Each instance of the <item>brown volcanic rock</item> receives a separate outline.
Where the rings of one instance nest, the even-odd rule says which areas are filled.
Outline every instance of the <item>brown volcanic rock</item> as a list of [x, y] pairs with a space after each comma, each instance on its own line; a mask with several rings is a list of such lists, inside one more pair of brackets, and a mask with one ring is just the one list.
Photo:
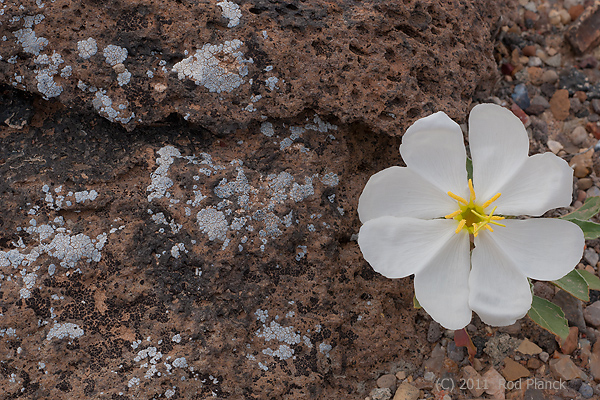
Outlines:
[[[435, 111], [443, 110], [453, 117], [463, 118], [474, 91], [492, 85], [495, 75], [491, 38], [502, 6], [486, 1], [471, 2], [428, 0], [420, 2], [340, 1], [301, 1], [279, 2], [261, 0], [242, 2], [237, 10], [232, 2], [182, 1], [95, 1], [41, 1], [24, 3], [5, 3], [2, 29], [7, 40], [0, 42], [0, 80], [18, 88], [56, 99], [69, 107], [94, 110], [109, 120], [123, 123], [130, 129], [139, 124], [145, 125], [160, 121], [174, 113], [207, 127], [215, 134], [232, 133], [265, 116], [273, 118], [296, 116], [309, 108], [319, 115], [332, 116], [342, 123], [364, 122], [373, 130], [395, 135], [401, 134], [411, 121]], [[193, 56], [197, 50], [201, 52], [193, 71], [178, 63]]]
[[412, 307], [413, 288], [410, 279], [390, 280], [375, 273], [362, 257], [352, 235], [358, 231], [357, 199], [370, 174], [398, 162], [399, 139], [380, 135], [376, 141], [369, 131], [328, 124], [310, 112], [294, 120], [258, 125], [222, 140], [178, 120], [130, 132], [97, 116], [81, 118], [58, 103], [29, 99], [15, 91], [2, 91], [0, 101], [36, 111], [34, 117], [21, 129], [0, 126], [0, 291], [0, 371], [3, 397], [67, 399], [106, 398], [210, 398], [249, 399], [283, 398], [306, 399], [367, 397], [373, 372], [418, 360], [430, 350], [425, 335], [430, 321]]

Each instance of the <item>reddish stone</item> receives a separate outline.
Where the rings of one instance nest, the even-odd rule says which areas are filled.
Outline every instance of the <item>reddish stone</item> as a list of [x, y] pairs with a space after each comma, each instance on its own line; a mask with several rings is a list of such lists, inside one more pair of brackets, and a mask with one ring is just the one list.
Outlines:
[[533, 45], [527, 45], [529, 46], [525, 46], [522, 50], [522, 54], [529, 57], [537, 55], [536, 54], [536, 47]]
[[574, 97], [576, 98], [582, 103], [587, 100], [587, 96], [585, 92], [581, 91], [577, 91], [574, 93]]
[[503, 63], [500, 68], [503, 75], [512, 75], [515, 69], [514, 65], [513, 65], [510, 63]]
[[596, 1], [590, 8], [581, 14], [579, 20], [572, 24], [567, 31], [565, 35], [568, 40], [576, 52], [582, 54], [594, 47], [600, 44], [600, 1]]
[[570, 354], [577, 348], [578, 344], [578, 337], [579, 331], [577, 327], [569, 327], [569, 334], [567, 338], [563, 341], [557, 336], [557, 341], [560, 345], [562, 353], [565, 354]]
[[556, 91], [552, 97], [549, 102], [550, 104], [552, 113], [556, 119], [560, 121], [564, 121], [569, 115], [570, 107], [569, 95], [568, 90], [564, 89]]
[[597, 124], [599, 123], [588, 122], [585, 127], [586, 129], [589, 133], [593, 134], [596, 139], [600, 140], [600, 125]]
[[570, 7], [568, 11], [571, 17], [571, 20], [574, 21], [584, 12], [584, 8], [583, 4], [579, 4], [571, 7]]
[[529, 121], [529, 116], [515, 103], [514, 102], [511, 106], [511, 110], [515, 116], [517, 116], [521, 121], [524, 125], [527, 125]]

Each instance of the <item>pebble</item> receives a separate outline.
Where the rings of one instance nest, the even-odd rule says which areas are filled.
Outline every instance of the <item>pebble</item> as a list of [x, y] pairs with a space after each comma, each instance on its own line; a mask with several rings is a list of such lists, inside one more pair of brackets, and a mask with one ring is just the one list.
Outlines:
[[512, 98], [517, 104], [521, 109], [527, 109], [530, 105], [530, 99], [525, 84], [519, 84], [515, 86], [515, 87], [511, 96]]
[[538, 106], [543, 107], [544, 110], [550, 108], [550, 104], [546, 98], [538, 95], [539, 96], [534, 96], [531, 100], [531, 106], [535, 105]]
[[370, 392], [369, 396], [370, 396], [372, 400], [390, 400], [392, 396], [391, 390], [388, 388], [375, 388]]
[[527, 364], [527, 368], [529, 368], [535, 370], [536, 370], [542, 366], [543, 364], [540, 360], [535, 358], [532, 358], [528, 360]]
[[534, 104], [532, 101], [530, 105], [526, 110], [527, 114], [532, 115], [539, 115], [543, 113], [548, 107], [543, 106], [545, 105], [538, 104]]
[[485, 392], [491, 396], [496, 399], [504, 399], [505, 397], [506, 380], [493, 368], [491, 368], [483, 375], [484, 381], [486, 384], [486, 388]]
[[555, 154], [556, 154], [561, 150], [564, 148], [561, 143], [558, 142], [553, 140], [548, 140], [547, 145], [551, 152]]
[[393, 400], [417, 400], [420, 395], [420, 390], [414, 386], [408, 383], [404, 382], [398, 388], [394, 396]]
[[567, 386], [572, 389], [578, 391], [582, 384], [582, 380], [579, 378], [578, 378], [570, 380], [567, 384]]
[[543, 61], [548, 65], [552, 67], [558, 68], [561, 67], [562, 63], [562, 58], [560, 53], [558, 53], [553, 56], [549, 57], [544, 60]]
[[442, 336], [442, 332], [440, 324], [435, 321], [431, 321], [429, 325], [427, 336], [427, 338], [428, 342], [433, 343], [439, 341]]
[[[583, 110], [583, 106], [581, 100], [574, 95], [574, 97], [569, 100], [570, 102], [570, 107], [572, 112], [577, 115], [578, 114], [583, 111], [587, 111], [588, 110]], [[579, 93], [581, 92], [577, 92], [575, 93]]]
[[558, 338], [556, 340], [560, 343], [560, 347], [563, 354], [570, 354], [577, 349], [578, 345], [578, 341], [579, 329], [576, 327], [569, 327], [569, 334], [565, 340], [563, 341]]
[[581, 330], [585, 329], [585, 321], [583, 315], [583, 310], [581, 301], [572, 296], [566, 292], [561, 290], [553, 297], [553, 302], [561, 308], [565, 314], [565, 316], [571, 325], [577, 326]]
[[565, 25], [571, 22], [571, 17], [569, 13], [566, 9], [562, 8], [563, 9], [559, 10], [559, 14], [561, 21], [562, 24]]
[[463, 381], [468, 383], [466, 386], [470, 393], [476, 398], [480, 397], [484, 393], [485, 387], [485, 383], [481, 375], [471, 366], [467, 364], [462, 371], [462, 375]]
[[428, 371], [427, 373], [426, 371], [423, 377], [423, 378], [425, 381], [432, 382], [435, 378], [435, 373], [431, 371]]
[[593, 197], [600, 196], [600, 189], [596, 186], [592, 186], [591, 188], [586, 191], [587, 198], [588, 197]]
[[600, 327], [600, 301], [596, 301], [590, 305], [586, 307], [583, 313], [585, 320], [588, 324], [594, 327]]
[[597, 114], [600, 114], [600, 99], [592, 99], [591, 102], [592, 107], [593, 111]]
[[535, 56], [536, 54], [536, 47], [533, 45], [527, 45], [522, 49], [522, 53], [523, 55], [528, 57]]
[[[571, 141], [574, 145], [578, 146], [584, 143], [587, 138], [589, 137], [587, 132], [586, 129], [582, 126], [578, 126], [570, 133], [569, 137]], [[570, 99], [573, 100], [575, 99]]]
[[507, 381], [515, 381], [521, 378], [528, 377], [530, 374], [529, 370], [519, 363], [507, 357], [504, 361], [504, 369], [502, 370], [502, 374]]
[[534, 355], [539, 354], [543, 351], [542, 350], [539, 346], [532, 342], [528, 339], [524, 339], [521, 343], [517, 348], [516, 350], [522, 354], [527, 355]]
[[556, 91], [552, 97], [549, 102], [552, 113], [556, 119], [560, 121], [564, 121], [569, 115], [570, 107], [569, 94], [566, 89], [562, 89]]
[[391, 390], [395, 389], [396, 383], [396, 376], [392, 374], [386, 374], [384, 375], [383, 375], [377, 379], [377, 386], [380, 388], [390, 388]]
[[[593, 184], [593, 182], [591, 178], [582, 178], [578, 180], [577, 185], [578, 189], [584, 191], [590, 188]], [[595, 265], [595, 262], [594, 264], [591, 265]]]
[[600, 380], [600, 341], [596, 341], [593, 347], [593, 350], [590, 356], [589, 361], [589, 368], [591, 373], [595, 380]]
[[535, 56], [529, 57], [527, 65], [533, 67], [538, 67], [543, 65], [543, 61], [538, 57]]
[[553, 285], [547, 282], [539, 281], [538, 281], [534, 283], [534, 294], [547, 300], [552, 300], [553, 297], [555, 292], [554, 288], [555, 288]]
[[511, 325], [500, 327], [499, 330], [500, 332], [507, 333], [511, 335], [516, 335], [520, 333], [521, 329], [521, 324], [519, 320], [516, 321], [516, 322]]
[[556, 379], [571, 380], [577, 378], [584, 377], [583, 372], [576, 366], [568, 355], [558, 354], [558, 358], [550, 359], [550, 369]]
[[398, 380], [402, 380], [406, 379], [407, 375], [406, 371], [398, 371], [395, 375], [395, 376]]
[[543, 363], [547, 362], [549, 358], [549, 354], [546, 352], [541, 352], [538, 356]]
[[583, 13], [584, 9], [584, 8], [583, 4], [578, 4], [571, 6], [568, 11], [571, 17], [571, 20], [575, 20]]
[[543, 83], [547, 83], [552, 84], [556, 83], [559, 79], [559, 76], [556, 71], [550, 69], [545, 71], [544, 71], [541, 77], [542, 84]]
[[438, 343], [434, 348], [429, 359], [426, 360], [423, 364], [425, 368], [436, 373], [440, 373], [443, 367], [443, 363], [445, 358], [445, 349]]
[[582, 383], [581, 387], [579, 388], [579, 392], [583, 397], [587, 399], [592, 398], [593, 394], [594, 396], [594, 391], [592, 387], [589, 385], [585, 383]]
[[584, 252], [584, 257], [585, 261], [587, 261], [589, 265], [593, 266], [597, 266], [596, 265], [600, 259], [600, 257], [596, 251], [592, 248], [586, 248]]
[[524, 398], [524, 399], [531, 400], [547, 400], [547, 398], [543, 391], [539, 389], [535, 388], [529, 388], [525, 391]]
[[558, 11], [554, 9], [553, 9], [548, 13], [548, 17], [550, 24], [557, 26], [561, 23], [561, 19], [560, 15]]
[[559, 84], [563, 89], [568, 89], [570, 94], [573, 94], [577, 91], [588, 91], [590, 88], [590, 84], [588, 79], [585, 73], [577, 69], [573, 68], [569, 70], [560, 74]]
[[448, 344], [447, 350], [448, 358], [454, 361], [458, 364], [462, 362], [465, 357], [464, 347], [457, 347], [454, 341], [453, 341]]

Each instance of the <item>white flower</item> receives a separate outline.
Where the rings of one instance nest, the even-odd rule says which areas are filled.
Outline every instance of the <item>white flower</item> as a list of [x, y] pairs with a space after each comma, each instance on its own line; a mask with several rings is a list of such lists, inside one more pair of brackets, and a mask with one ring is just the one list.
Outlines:
[[[400, 152], [407, 167], [390, 167], [372, 176], [360, 197], [358, 211], [362, 224], [358, 242], [364, 257], [376, 271], [389, 278], [401, 278], [414, 274], [415, 295], [422, 307], [437, 321], [447, 329], [461, 329], [469, 323], [474, 310], [485, 323], [494, 326], [508, 326], [525, 315], [531, 307], [532, 295], [527, 277], [539, 280], [556, 280], [570, 272], [580, 260], [584, 245], [584, 234], [578, 226], [568, 221], [556, 219], [504, 219], [496, 214], [518, 216], [523, 215], [540, 216], [550, 209], [569, 206], [572, 198], [572, 170], [565, 161], [549, 152], [528, 157], [529, 140], [523, 124], [508, 110], [492, 104], [482, 104], [473, 108], [469, 120], [469, 142], [473, 165], [473, 183], [467, 179], [466, 154], [461, 128], [441, 111], [415, 122], [403, 136]], [[471, 253], [470, 237], [474, 237], [474, 248]]]

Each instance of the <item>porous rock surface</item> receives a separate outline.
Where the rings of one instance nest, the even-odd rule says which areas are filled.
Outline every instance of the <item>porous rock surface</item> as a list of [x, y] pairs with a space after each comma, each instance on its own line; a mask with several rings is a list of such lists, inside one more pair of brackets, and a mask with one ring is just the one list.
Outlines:
[[364, 398], [376, 373], [420, 364], [429, 347], [426, 337], [430, 319], [412, 307], [412, 279], [388, 280], [375, 273], [362, 257], [354, 239], [360, 225], [356, 212], [358, 198], [369, 176], [399, 162], [399, 138], [372, 133], [380, 130], [394, 135], [418, 117], [440, 109], [463, 120], [476, 87], [487, 88], [493, 75], [491, 29], [498, 14], [491, 4], [431, 1], [419, 3], [247, 2], [238, 6], [230, 2], [38, 2], [25, 4], [3, 3], [0, 73], [6, 85], [0, 87], [0, 389], [1, 398], [104, 399], [281, 399]]
[[306, 109], [336, 118], [341, 123], [363, 122], [374, 131], [400, 135], [411, 121], [434, 111], [443, 110], [453, 117], [462, 117], [475, 90], [489, 87], [496, 77], [490, 38], [499, 27], [501, 5], [486, 1], [467, 2], [433, 0], [416, 2], [346, 1], [275, 1], [259, 0], [237, 3], [225, 1], [99, 1], [38, 0], [27, 2], [5, 2], [0, 6], [3, 38], [0, 42], [0, 80], [17, 88], [57, 100], [68, 107], [91, 110], [130, 129], [139, 124], [152, 124], [175, 112], [192, 122], [212, 127], [213, 133], [230, 133], [264, 117], [281, 118], [298, 115]]

